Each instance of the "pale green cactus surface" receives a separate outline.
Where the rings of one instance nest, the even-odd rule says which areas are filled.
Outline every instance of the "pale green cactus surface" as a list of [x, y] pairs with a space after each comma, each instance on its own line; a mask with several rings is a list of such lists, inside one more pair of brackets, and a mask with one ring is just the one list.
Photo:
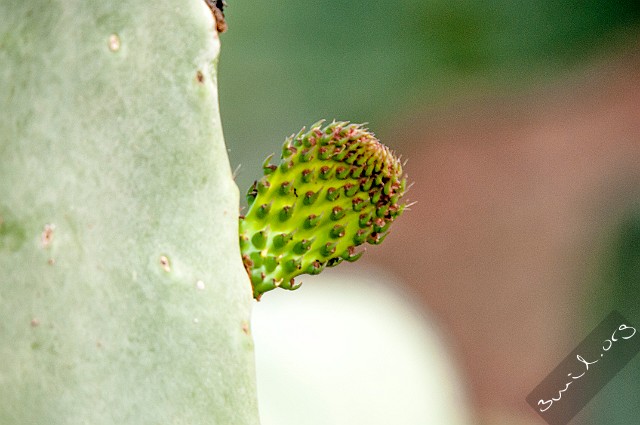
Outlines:
[[293, 290], [300, 286], [294, 277], [304, 274], [318, 274], [326, 267], [335, 266], [344, 260], [356, 261], [364, 251], [356, 252], [356, 248], [364, 243], [379, 244], [384, 240], [393, 221], [402, 213], [406, 205], [400, 201], [405, 192], [406, 180], [400, 160], [368, 130], [361, 125], [345, 122], [333, 122], [325, 127], [321, 121], [285, 140], [279, 165], [270, 164], [268, 157], [263, 166], [265, 176], [253, 184], [247, 194], [249, 209], [240, 221], [240, 243], [245, 267], [251, 278], [255, 298], [259, 300], [263, 293], [278, 288]]
[[16, 425], [257, 424], [252, 340], [249, 328], [252, 289], [242, 264], [237, 235], [238, 192], [232, 178], [218, 112], [215, 64], [220, 47], [211, 13], [202, 0], [0, 0], [0, 424]]

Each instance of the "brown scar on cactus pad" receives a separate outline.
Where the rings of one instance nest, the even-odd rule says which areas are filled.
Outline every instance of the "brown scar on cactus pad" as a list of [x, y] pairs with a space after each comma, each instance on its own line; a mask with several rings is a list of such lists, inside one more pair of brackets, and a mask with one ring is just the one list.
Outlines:
[[245, 216], [240, 216], [239, 232], [243, 263], [252, 283], [254, 298], [259, 300], [262, 294], [278, 287], [292, 291], [300, 286], [294, 278], [302, 274], [318, 274], [327, 266], [332, 267], [344, 261], [355, 261], [363, 254], [355, 248], [365, 243], [380, 244], [388, 234], [390, 225], [407, 207], [401, 200], [407, 184], [400, 160], [367, 129], [363, 125], [335, 121], [323, 128], [324, 120], [312, 125], [307, 133], [304, 128], [297, 134], [287, 138], [283, 146], [279, 164], [270, 164], [271, 155], [263, 164], [264, 176], [255, 182], [246, 193], [249, 206]]
[[205, 0], [205, 2], [210, 9], [214, 17], [216, 24], [216, 29], [218, 33], [224, 33], [228, 29], [223, 10], [227, 3], [223, 0]]

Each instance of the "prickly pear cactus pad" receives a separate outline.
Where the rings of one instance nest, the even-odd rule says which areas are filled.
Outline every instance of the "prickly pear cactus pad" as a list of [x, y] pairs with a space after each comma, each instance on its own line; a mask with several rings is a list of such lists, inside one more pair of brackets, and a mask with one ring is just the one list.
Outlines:
[[301, 286], [293, 279], [300, 274], [318, 274], [327, 266], [332, 267], [343, 261], [356, 261], [363, 253], [355, 248], [365, 243], [380, 244], [388, 233], [391, 223], [401, 214], [405, 207], [401, 200], [405, 190], [406, 180], [400, 160], [370, 132], [361, 125], [345, 122], [335, 122], [323, 127], [324, 120], [312, 125], [307, 133], [304, 129], [284, 142], [279, 165], [270, 164], [271, 156], [263, 163], [264, 176], [253, 184], [246, 195], [249, 205], [246, 215], [240, 217], [240, 243], [244, 264], [252, 282], [255, 299], [260, 299], [262, 294], [278, 287], [293, 290]]
[[249, 326], [253, 301], [250, 284], [243, 267], [237, 237], [239, 194], [232, 177], [219, 116], [216, 77], [220, 42], [211, 10], [203, 0], [0, 0], [0, 425], [258, 425], [253, 347]]

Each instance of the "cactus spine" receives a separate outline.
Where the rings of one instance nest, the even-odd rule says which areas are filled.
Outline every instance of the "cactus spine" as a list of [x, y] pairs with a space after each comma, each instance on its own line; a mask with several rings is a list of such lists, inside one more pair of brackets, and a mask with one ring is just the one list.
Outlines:
[[288, 138], [283, 145], [280, 163], [276, 165], [270, 163], [271, 156], [263, 164], [264, 176], [253, 184], [247, 194], [249, 209], [240, 221], [240, 243], [245, 267], [251, 279], [255, 298], [259, 299], [262, 294], [278, 287], [293, 290], [301, 286], [293, 279], [300, 274], [318, 274], [327, 266], [332, 267], [345, 260], [354, 262], [363, 254], [355, 248], [365, 243], [380, 244], [388, 233], [391, 223], [401, 214], [405, 207], [401, 202], [406, 182], [399, 159], [370, 132], [361, 125], [345, 122], [335, 122], [323, 127], [324, 120], [312, 125], [307, 133], [304, 129]]
[[218, 113], [215, 63], [220, 49], [211, 12], [202, 0], [0, 0], [0, 424], [59, 425], [187, 424], [192, 425], [256, 425], [258, 421], [249, 315], [253, 301], [237, 243], [238, 192], [232, 178]]

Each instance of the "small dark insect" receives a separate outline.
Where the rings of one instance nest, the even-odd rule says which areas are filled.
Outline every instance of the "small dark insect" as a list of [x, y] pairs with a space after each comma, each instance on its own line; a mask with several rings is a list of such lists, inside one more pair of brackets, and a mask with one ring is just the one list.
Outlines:
[[223, 9], [227, 6], [225, 0], [205, 0], [205, 2], [211, 10], [216, 22], [216, 29], [218, 33], [224, 33], [227, 29], [227, 24], [224, 16]]
[[294, 186], [293, 190], [295, 197], [298, 197], [297, 191], [295, 187]]

